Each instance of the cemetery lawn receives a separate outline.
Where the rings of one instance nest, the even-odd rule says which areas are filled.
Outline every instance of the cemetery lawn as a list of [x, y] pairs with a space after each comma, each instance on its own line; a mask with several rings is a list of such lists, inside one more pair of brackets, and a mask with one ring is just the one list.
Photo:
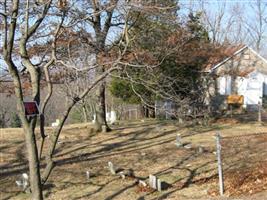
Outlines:
[[[79, 124], [66, 126], [61, 134], [55, 158], [57, 165], [54, 169], [44, 189], [45, 199], [63, 200], [74, 199], [108, 200], [115, 199], [120, 200], [175, 199], [217, 199], [217, 163], [215, 153], [215, 141], [214, 136], [218, 130], [225, 136], [253, 133], [267, 132], [267, 127], [256, 123], [239, 124], [231, 121], [217, 122], [209, 126], [182, 126], [174, 122], [156, 121], [149, 121], [139, 122], [122, 122], [118, 125], [113, 126], [113, 131], [105, 134], [101, 133], [97, 134], [90, 133], [90, 124]], [[0, 129], [0, 199], [30, 199], [29, 194], [21, 192], [15, 183], [22, 173], [27, 172], [27, 162], [25, 150], [24, 137], [21, 129]], [[137, 184], [137, 178], [148, 182], [148, 174], [153, 174], [165, 182], [167, 189], [161, 192], [142, 187]], [[109, 160], [120, 169], [133, 169], [136, 178], [128, 177], [124, 179], [110, 173], [108, 166]], [[264, 199], [266, 193], [253, 194], [254, 192], [238, 197], [242, 199], [251, 199], [251, 194], [256, 196], [252, 199]], [[175, 142], [177, 134], [181, 134], [183, 143], [190, 148], [177, 148]], [[198, 152], [201, 145], [204, 149], [204, 153]], [[90, 172], [90, 180], [86, 176], [86, 171]], [[51, 128], [47, 128], [47, 133], [51, 132]]]

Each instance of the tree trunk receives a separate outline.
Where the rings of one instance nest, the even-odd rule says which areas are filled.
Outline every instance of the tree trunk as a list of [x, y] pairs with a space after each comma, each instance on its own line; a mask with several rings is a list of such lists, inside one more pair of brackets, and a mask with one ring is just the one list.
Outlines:
[[42, 184], [46, 184], [45, 183], [48, 179], [51, 173], [53, 168], [55, 167], [55, 163], [53, 160], [54, 153], [58, 139], [64, 124], [71, 110], [79, 100], [83, 99], [89, 92], [90, 91], [98, 84], [110, 73], [115, 69], [108, 69], [107, 71], [95, 80], [95, 82], [88, 87], [88, 88], [81, 93], [80, 96], [75, 99], [72, 100], [67, 107], [67, 109], [63, 114], [61, 118], [60, 123], [57, 127], [55, 131], [50, 135], [50, 143], [48, 151], [46, 158], [47, 158], [47, 164], [44, 171], [43, 172], [42, 180]]
[[78, 101], [74, 101], [70, 102], [67, 109], [63, 114], [60, 120], [60, 122], [59, 124], [52, 134], [50, 134], [50, 143], [46, 158], [47, 164], [44, 171], [43, 170], [42, 183], [43, 185], [48, 179], [51, 173], [53, 168], [55, 167], [55, 163], [53, 160], [54, 153], [58, 139], [64, 124], [71, 110], [75, 105], [77, 102]]
[[43, 199], [42, 192], [40, 174], [40, 169], [38, 157], [38, 153], [34, 131], [28, 128], [24, 128], [26, 143], [28, 154], [29, 169], [30, 177], [30, 185], [32, 193], [32, 199], [37, 200], [41, 200]]
[[155, 108], [151, 106], [149, 108], [149, 117], [151, 118], [155, 118]]
[[144, 114], [145, 118], [149, 118], [149, 110], [148, 106], [145, 105], [144, 108]]
[[98, 88], [97, 91], [96, 113], [95, 128], [95, 130], [98, 132], [107, 132], [111, 130], [108, 125], [106, 119], [106, 110], [105, 93], [105, 82], [102, 82]]
[[[40, 176], [40, 170], [39, 163], [37, 146], [35, 137], [34, 133], [36, 122], [36, 118], [32, 118], [31, 120], [27, 120], [27, 119], [24, 112], [22, 88], [18, 72], [15, 67], [13, 63], [14, 62], [7, 62], [10, 72], [13, 78], [13, 82], [15, 87], [15, 92], [17, 104], [17, 110], [24, 130], [26, 145], [28, 156], [29, 169], [30, 177], [30, 183], [32, 195], [32, 199], [37, 200], [41, 200], [43, 199], [41, 183]], [[38, 98], [39, 93], [37, 91], [37, 100]]]

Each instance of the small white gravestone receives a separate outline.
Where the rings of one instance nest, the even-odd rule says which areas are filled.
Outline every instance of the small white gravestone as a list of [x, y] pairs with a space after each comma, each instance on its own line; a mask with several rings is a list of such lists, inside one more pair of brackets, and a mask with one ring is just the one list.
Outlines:
[[116, 118], [116, 112], [115, 111], [111, 111], [110, 114], [110, 123], [113, 124], [115, 123], [117, 119]]
[[95, 123], [96, 121], [96, 115], [94, 113], [92, 123]]
[[109, 161], [108, 164], [109, 169], [112, 175], [116, 175], [116, 171], [114, 166], [112, 162]]
[[180, 134], [177, 134], [176, 139], [176, 143], [175, 143], [178, 148], [183, 146], [182, 141], [181, 143], [181, 138]]
[[160, 193], [162, 190], [162, 184], [160, 179], [157, 179], [157, 189]]
[[57, 121], [52, 123], [52, 127], [56, 127], [60, 124], [60, 120], [58, 119], [55, 120]]
[[184, 146], [184, 148], [189, 149], [193, 148], [192, 147], [192, 145], [190, 144], [188, 144]]
[[149, 186], [154, 189], [158, 190], [160, 193], [162, 190], [162, 184], [161, 180], [157, 178], [157, 177], [153, 175], [149, 175]]
[[102, 125], [101, 127], [102, 131], [102, 133], [106, 133], [107, 131], [107, 126], [106, 125]]
[[199, 146], [198, 149], [198, 153], [202, 154], [203, 152], [204, 154], [204, 147], [203, 146]]
[[152, 175], [149, 175], [149, 184], [151, 188], [156, 189], [157, 189], [157, 180], [156, 176]]
[[111, 114], [112, 113], [108, 112], [106, 114], [106, 121], [109, 122], [110, 122]]
[[127, 176], [123, 173], [125, 172], [120, 172], [119, 174], [122, 179], [125, 179], [126, 177]]
[[23, 189], [23, 191], [25, 191], [29, 185], [29, 178], [27, 174], [28, 173], [24, 173], [22, 174], [20, 179], [16, 181], [16, 183], [18, 186], [19, 187]]
[[90, 178], [90, 172], [88, 171], [86, 171], [86, 176], [89, 181]]
[[147, 183], [145, 181], [139, 180], [139, 185], [145, 187], [147, 187]]

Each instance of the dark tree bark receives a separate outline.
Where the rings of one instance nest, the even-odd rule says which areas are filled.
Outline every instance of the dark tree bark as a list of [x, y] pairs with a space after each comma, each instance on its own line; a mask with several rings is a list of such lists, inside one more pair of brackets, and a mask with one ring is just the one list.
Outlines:
[[104, 80], [99, 86], [97, 90], [96, 97], [97, 95], [96, 110], [96, 115], [95, 126], [95, 130], [98, 132], [106, 132], [111, 130], [108, 125], [106, 119], [106, 93], [105, 95], [106, 86]]
[[28, 153], [29, 170], [30, 174], [30, 185], [32, 193], [32, 198], [38, 200], [39, 200], [43, 199], [41, 182], [40, 175], [40, 166], [38, 157], [38, 153], [35, 135], [33, 129], [27, 129], [24, 124], [24, 129], [26, 141], [26, 145]]

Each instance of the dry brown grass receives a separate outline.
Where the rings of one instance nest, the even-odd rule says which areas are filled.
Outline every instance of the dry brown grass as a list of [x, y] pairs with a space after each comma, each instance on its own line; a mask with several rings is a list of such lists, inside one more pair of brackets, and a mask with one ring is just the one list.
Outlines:
[[[192, 128], [188, 127], [181, 127], [174, 123], [169, 123], [153, 121], [147, 121], [145, 122], [130, 122], [115, 126], [112, 132], [105, 134], [94, 134], [89, 132], [90, 126], [87, 124], [83, 124], [67, 126], [60, 137], [60, 142], [57, 147], [57, 152], [56, 157], [57, 165], [52, 173], [44, 191], [46, 199], [86, 199], [107, 200], [116, 199], [120, 200], [165, 199], [206, 199], [211, 198], [207, 192], [218, 187], [213, 180], [217, 180], [216, 159], [213, 153], [215, 146], [214, 136], [216, 131], [220, 131], [224, 136], [237, 135], [248, 133], [267, 132], [267, 127], [253, 123], [249, 124], [218, 123], [208, 127], [197, 126]], [[15, 180], [19, 177], [21, 173], [27, 172], [27, 164], [24, 141], [24, 137], [21, 129], [0, 129], [1, 174], [0, 185], [0, 195], [1, 199], [29, 199], [29, 195], [19, 191], [15, 184]], [[149, 174], [155, 174], [165, 182], [169, 184], [169, 188], [160, 193], [152, 190], [141, 190], [136, 184], [136, 180], [130, 178], [123, 180], [117, 176], [114, 176], [109, 173], [107, 166], [107, 161], [111, 161], [121, 168], [132, 168], [138, 178], [146, 180]], [[175, 145], [175, 138], [178, 133], [183, 135], [183, 142], [192, 144], [192, 149], [178, 148]], [[87, 181], [85, 173], [88, 169], [94, 176]], [[199, 146], [204, 146], [206, 152], [199, 154], [197, 150]], [[47, 132], [51, 131], [50, 127]]]

